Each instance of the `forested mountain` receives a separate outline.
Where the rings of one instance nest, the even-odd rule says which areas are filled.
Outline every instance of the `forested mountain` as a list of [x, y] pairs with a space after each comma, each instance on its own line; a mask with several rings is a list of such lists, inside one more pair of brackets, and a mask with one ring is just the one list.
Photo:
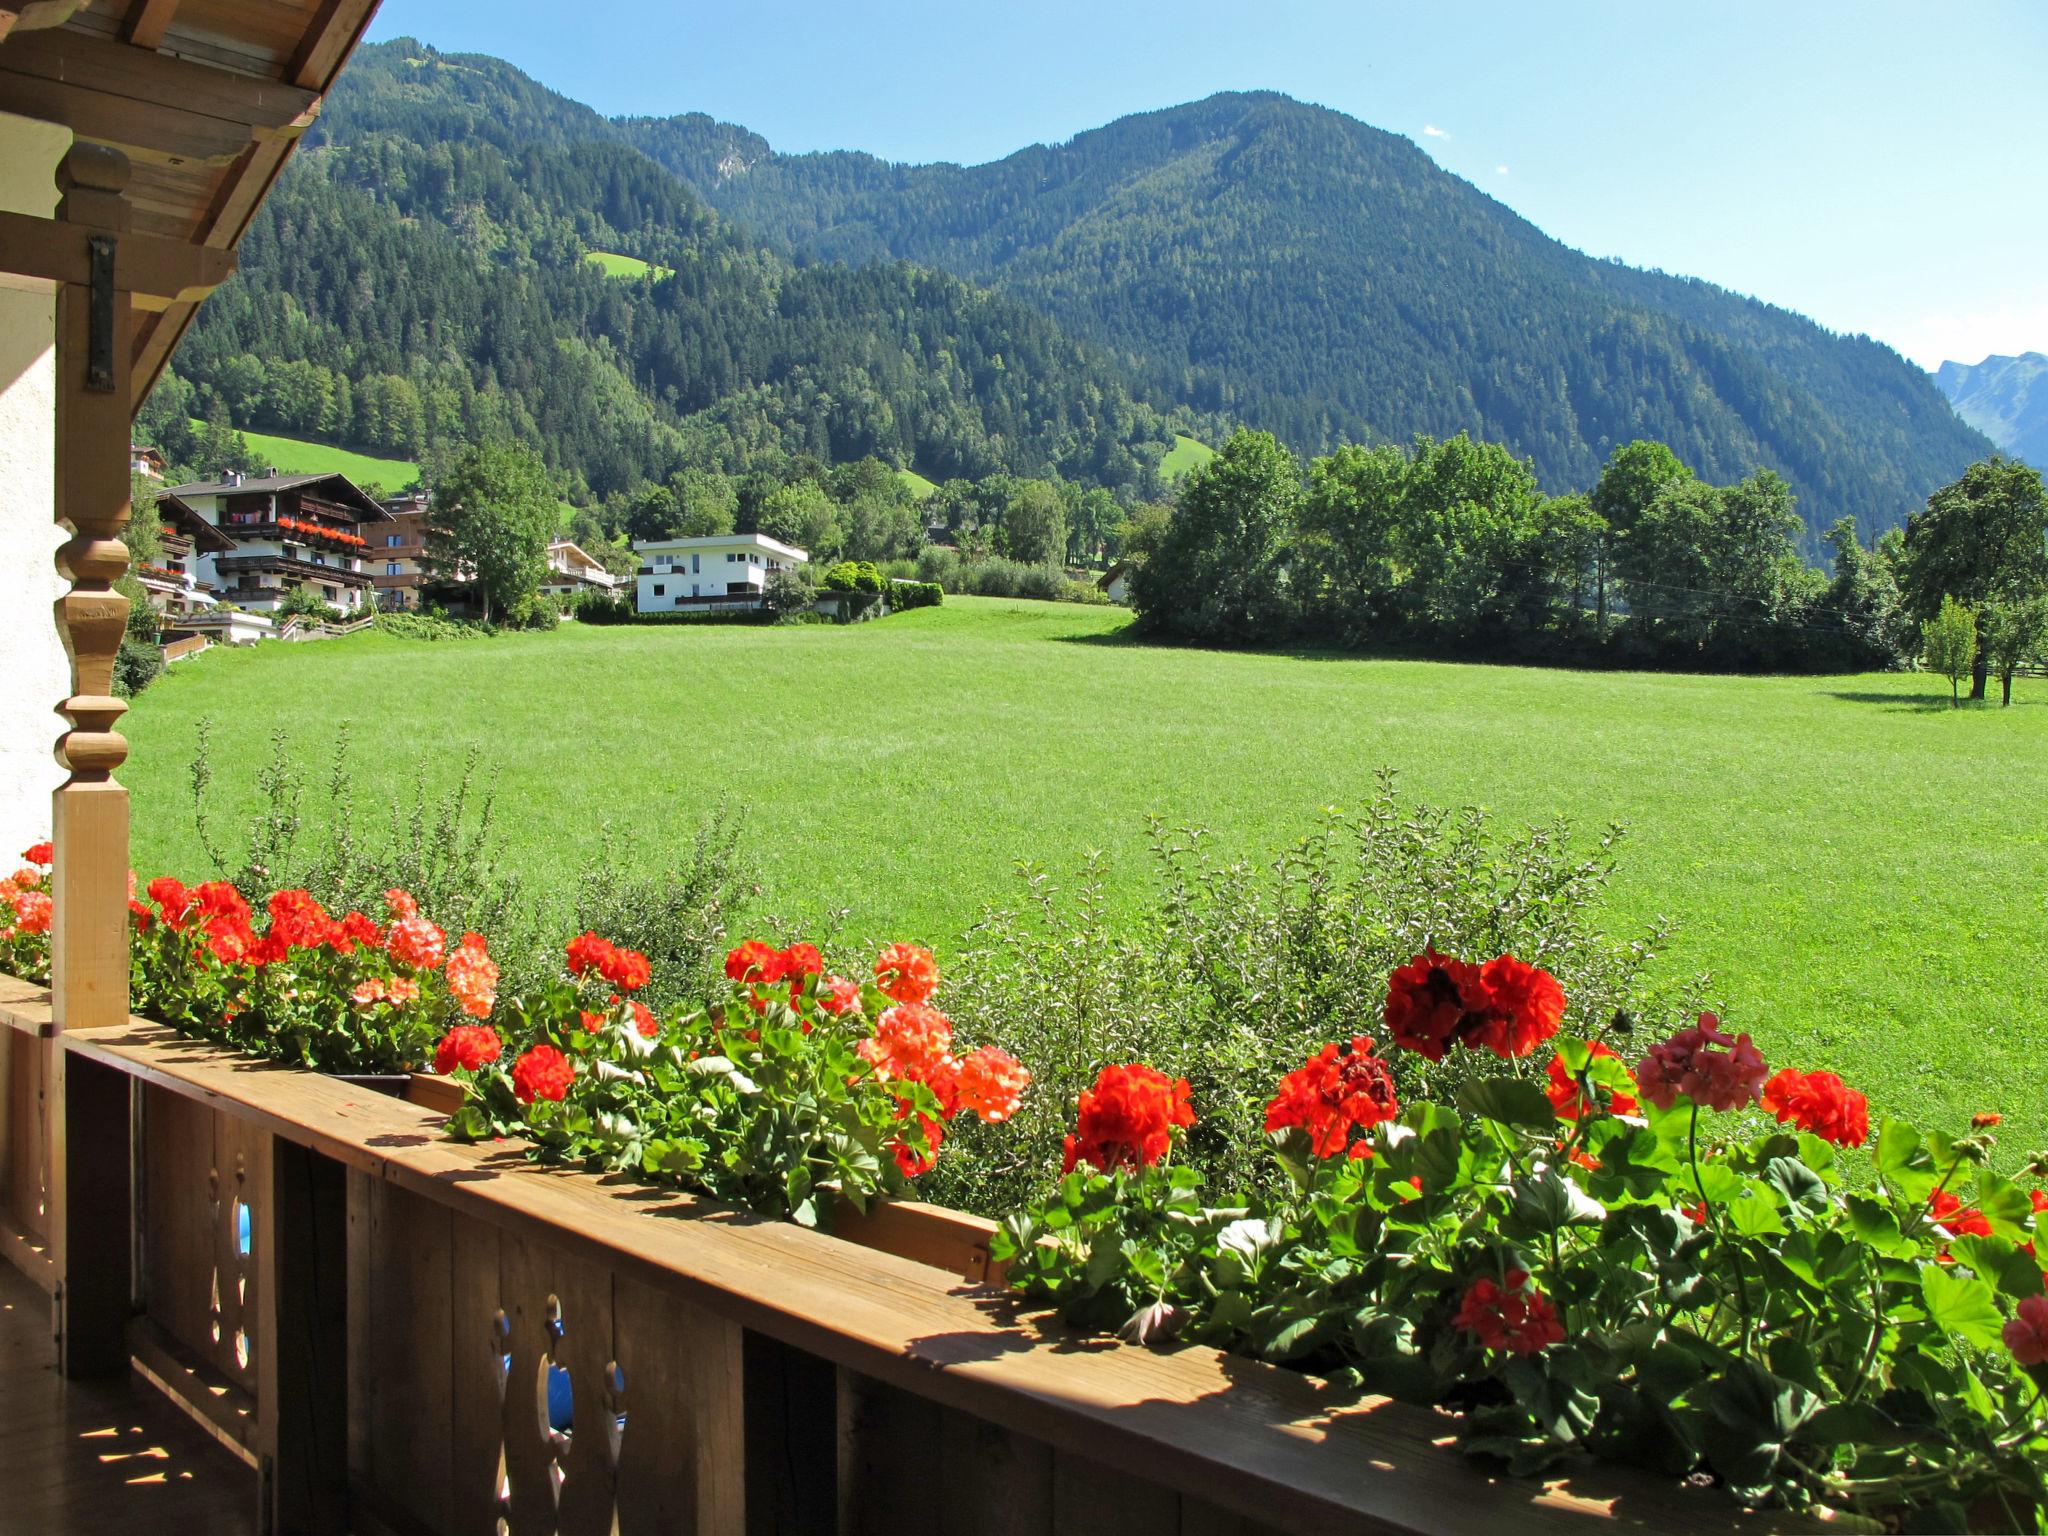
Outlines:
[[858, 152], [779, 156], [757, 134], [701, 116], [619, 120], [620, 134], [687, 180], [722, 211], [788, 250], [839, 261], [914, 259], [1002, 288], [1121, 355], [1159, 401], [1226, 413], [1312, 452], [1342, 442], [1470, 432], [1530, 457], [1548, 490], [1590, 486], [1612, 446], [1640, 437], [1664, 440], [1703, 475], [1724, 482], [1768, 466], [1790, 480], [1812, 534], [1849, 513], [1870, 533], [1893, 525], [1990, 446], [1950, 410], [1927, 376], [1872, 339], [1835, 336], [1800, 316], [1704, 283], [1595, 260], [1569, 249], [1432, 161], [1410, 141], [1274, 93], [1242, 93], [1122, 119], [1057, 146], [1034, 146], [987, 166], [892, 165]]
[[[403, 42], [364, 49], [242, 245], [242, 272], [205, 306], [149, 416], [159, 423], [224, 416], [236, 426], [326, 437], [374, 450], [427, 459], [478, 436], [511, 436], [539, 447], [572, 495], [601, 497], [665, 478], [682, 464], [738, 472], [807, 457], [832, 463], [873, 455], [934, 477], [1051, 473], [1140, 493], [1156, 485], [1155, 464], [1172, 437], [1162, 413], [1136, 400], [1119, 366], [1026, 303], [902, 261], [846, 266], [793, 260], [724, 221], [668, 171], [622, 142], [608, 123], [492, 59], [444, 57]], [[588, 256], [620, 252], [653, 265], [640, 277], [607, 276]]]
[[2011, 455], [2048, 470], [2048, 355], [2036, 352], [2015, 356], [1990, 356], [1974, 366], [1946, 360], [1935, 374], [1936, 383], [1952, 403], [1958, 415]]

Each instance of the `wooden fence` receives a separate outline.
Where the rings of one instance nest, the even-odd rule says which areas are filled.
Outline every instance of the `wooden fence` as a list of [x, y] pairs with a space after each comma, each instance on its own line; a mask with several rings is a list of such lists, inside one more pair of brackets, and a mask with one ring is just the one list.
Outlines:
[[464, 1147], [442, 1139], [438, 1112], [332, 1079], [260, 1064], [144, 1022], [56, 1034], [40, 989], [0, 983], [0, 1020], [16, 1052], [42, 1053], [42, 1114], [25, 1110], [26, 1078], [9, 1081], [6, 1195], [22, 1256], [35, 1253], [26, 1207], [50, 1210], [63, 1359], [73, 1375], [138, 1367], [251, 1464], [267, 1531], [472, 1536], [640, 1536], [644, 1533], [983, 1532], [1124, 1536], [1241, 1532], [1547, 1532], [1617, 1524], [1667, 1531], [1750, 1530], [1726, 1496], [1586, 1463], [1561, 1483], [1493, 1478], [1452, 1448], [1452, 1420], [1387, 1401], [1330, 1403], [1311, 1377], [1194, 1347], [1163, 1353], [1068, 1336], [986, 1287], [988, 1223], [927, 1207], [898, 1205], [831, 1238], [626, 1181], [533, 1167], [507, 1147]]
[[197, 654], [209, 648], [212, 643], [209, 637], [202, 635], [188, 635], [163, 646], [163, 659], [168, 664]]

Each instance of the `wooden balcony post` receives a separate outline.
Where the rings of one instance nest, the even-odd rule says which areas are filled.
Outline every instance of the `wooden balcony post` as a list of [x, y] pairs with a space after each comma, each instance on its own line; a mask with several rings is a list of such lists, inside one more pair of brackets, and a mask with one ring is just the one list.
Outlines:
[[117, 151], [81, 142], [69, 151], [56, 173], [62, 195], [57, 220], [94, 228], [90, 281], [60, 283], [57, 296], [56, 519], [72, 536], [57, 552], [57, 569], [73, 586], [55, 605], [55, 620], [72, 665], [71, 696], [57, 707], [71, 726], [57, 742], [57, 757], [70, 776], [54, 795], [52, 824], [55, 847], [52, 980], [54, 1021], [58, 1029], [120, 1024], [128, 1016], [128, 795], [112, 775], [127, 755], [127, 743], [115, 728], [127, 705], [113, 696], [113, 669], [130, 605], [112, 586], [128, 567], [128, 551], [118, 535], [130, 516], [129, 441], [131, 405], [130, 295], [115, 288], [117, 244], [127, 226], [128, 160]]
[[117, 1074], [78, 1068], [65, 1060], [61, 1031], [124, 1023], [128, 1015], [128, 796], [113, 776], [128, 748], [115, 726], [127, 706], [113, 695], [113, 669], [130, 605], [112, 586], [128, 566], [128, 551], [118, 536], [130, 513], [128, 445], [131, 385], [129, 296], [115, 287], [119, 243], [127, 226], [128, 162], [118, 151], [80, 142], [59, 163], [57, 223], [87, 226], [90, 258], [84, 280], [59, 283], [56, 304], [55, 517], [71, 536], [57, 551], [56, 566], [72, 587], [54, 606], [55, 621], [72, 666], [71, 695], [57, 708], [71, 726], [57, 741], [57, 758], [70, 774], [53, 796], [52, 1038], [46, 1041], [50, 1246], [55, 1275], [60, 1364], [67, 1377], [117, 1372], [126, 1366], [124, 1330], [129, 1303], [128, 1083]]

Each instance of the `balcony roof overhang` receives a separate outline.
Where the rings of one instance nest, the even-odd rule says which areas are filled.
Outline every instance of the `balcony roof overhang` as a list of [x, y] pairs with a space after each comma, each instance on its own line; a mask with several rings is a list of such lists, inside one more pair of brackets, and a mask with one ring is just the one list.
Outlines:
[[[134, 296], [124, 339], [133, 382], [130, 400], [139, 408], [206, 294], [233, 272], [235, 247], [378, 7], [372, 0], [0, 0], [0, 112], [65, 127], [78, 143], [116, 150], [129, 162], [119, 224], [104, 231], [117, 237], [115, 285]], [[0, 214], [0, 273], [55, 283], [80, 283], [89, 269], [91, 221], [46, 219]]]

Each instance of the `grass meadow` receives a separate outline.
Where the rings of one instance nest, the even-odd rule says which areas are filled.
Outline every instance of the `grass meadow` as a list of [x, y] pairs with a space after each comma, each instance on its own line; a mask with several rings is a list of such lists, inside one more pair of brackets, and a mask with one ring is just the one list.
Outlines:
[[1663, 913], [1681, 924], [1661, 974], [1713, 973], [1712, 997], [1778, 1063], [1833, 1067], [1870, 1090], [1877, 1108], [1923, 1116], [2004, 1110], [2006, 1154], [2048, 1144], [2048, 686], [2023, 682], [2013, 708], [1949, 709], [1945, 682], [1931, 677], [1713, 678], [1189, 650], [1130, 643], [1121, 610], [954, 597], [943, 606], [851, 628], [582, 628], [435, 645], [368, 637], [205, 655], [174, 667], [129, 716], [136, 859], [143, 876], [200, 869], [185, 796], [198, 720], [213, 721], [220, 806], [250, 809], [273, 727], [287, 729], [317, 786], [338, 721], [352, 723], [358, 786], [371, 819], [414, 784], [423, 752], [431, 782], [450, 782], [472, 742], [498, 775], [499, 825], [533, 879], [568, 878], [602, 822], [657, 860], [722, 799], [747, 808], [768, 909], [813, 924], [843, 907], [847, 938], [909, 937], [950, 951], [986, 902], [1011, 899], [1019, 857], [1065, 872], [1093, 848], [1108, 855], [1113, 901], [1144, 899], [1146, 814], [1212, 827], [1223, 850], [1263, 856], [1304, 832], [1321, 805], [1361, 805], [1381, 764], [1398, 768], [1405, 792], [1438, 803], [1480, 803], [1511, 824], [1568, 814], [1588, 841], [1610, 820], [1629, 826], [1606, 926], [1620, 933]]
[[341, 473], [359, 485], [380, 484], [389, 495], [420, 479], [419, 465], [411, 461], [380, 457], [306, 439], [247, 431], [240, 432], [252, 453], [266, 465], [273, 465], [285, 473]]

